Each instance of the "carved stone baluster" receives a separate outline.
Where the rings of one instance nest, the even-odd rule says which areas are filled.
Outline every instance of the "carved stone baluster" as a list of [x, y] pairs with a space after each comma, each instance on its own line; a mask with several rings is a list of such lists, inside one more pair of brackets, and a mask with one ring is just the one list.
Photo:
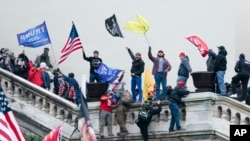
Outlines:
[[13, 97], [14, 96], [16, 98], [20, 99], [20, 96], [19, 91], [20, 87], [16, 85], [15, 84], [14, 91]]
[[41, 107], [40, 97], [36, 96], [35, 97], [35, 107], [36, 107], [40, 109]]
[[56, 118], [59, 119], [63, 119], [63, 116], [61, 112], [61, 109], [57, 107]]
[[49, 112], [50, 115], [56, 116], [56, 111], [55, 104], [51, 102], [48, 103], [50, 103]]
[[7, 81], [7, 89], [6, 90], [7, 94], [11, 95], [12, 97], [14, 92], [13, 89], [13, 84], [9, 81]]
[[4, 91], [7, 91], [7, 88], [5, 82], [7, 81], [3, 78], [1, 78], [1, 85]]
[[32, 105], [36, 104], [35, 103], [33, 99], [33, 93], [31, 92], [29, 92], [27, 93], [28, 101], [27, 103]]
[[73, 126], [77, 127], [77, 124], [76, 126], [77, 122], [76, 123], [77, 119], [78, 116], [73, 114], [71, 118], [71, 122], [70, 125]]
[[68, 123], [69, 121], [68, 117], [69, 113], [69, 112], [65, 110], [64, 112], [63, 121]]
[[46, 111], [47, 107], [47, 102], [46, 98], [43, 98], [42, 101], [42, 111]]

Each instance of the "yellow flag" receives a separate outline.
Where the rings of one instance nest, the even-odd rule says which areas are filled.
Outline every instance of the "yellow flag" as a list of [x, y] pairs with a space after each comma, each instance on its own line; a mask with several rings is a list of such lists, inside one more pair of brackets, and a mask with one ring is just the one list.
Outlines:
[[138, 14], [136, 15], [140, 25], [143, 27], [145, 32], [147, 32], [149, 29], [149, 25], [148, 21]]
[[141, 16], [137, 14], [138, 15], [136, 15], [139, 22], [132, 21], [128, 21], [124, 27], [124, 29], [130, 30], [134, 32], [139, 34], [143, 34], [148, 31], [149, 27], [149, 25], [148, 21]]
[[153, 80], [152, 80], [150, 71], [148, 67], [146, 65], [145, 70], [144, 84], [143, 93], [143, 97], [144, 101], [148, 99], [148, 96], [149, 92], [153, 91], [154, 89], [154, 85]]

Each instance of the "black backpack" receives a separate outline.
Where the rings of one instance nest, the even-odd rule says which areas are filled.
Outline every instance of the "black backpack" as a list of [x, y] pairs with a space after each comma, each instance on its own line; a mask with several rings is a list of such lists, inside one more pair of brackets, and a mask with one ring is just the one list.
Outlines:
[[148, 122], [149, 118], [149, 111], [151, 110], [147, 110], [144, 108], [138, 113], [138, 117], [139, 121], [146, 122]]

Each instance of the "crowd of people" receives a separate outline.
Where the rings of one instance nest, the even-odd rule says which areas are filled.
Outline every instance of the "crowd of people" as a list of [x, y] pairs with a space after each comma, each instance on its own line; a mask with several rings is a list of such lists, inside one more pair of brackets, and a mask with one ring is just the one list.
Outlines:
[[[192, 72], [192, 68], [189, 61], [189, 57], [183, 52], [179, 53], [180, 62], [177, 77], [176, 84], [174, 88], [167, 84], [167, 76], [172, 67], [171, 63], [166, 58], [163, 50], [159, 50], [156, 56], [152, 55], [152, 47], [149, 45], [148, 52], [148, 58], [153, 62], [152, 75], [154, 76], [155, 84], [155, 94], [153, 97], [149, 93], [149, 99], [143, 99], [142, 93], [142, 75], [144, 72], [145, 63], [141, 57], [140, 51], [134, 54], [130, 48], [126, 47], [125, 48], [128, 52], [132, 60], [130, 72], [131, 80], [131, 93], [127, 90], [124, 89], [124, 83], [121, 82], [125, 72], [123, 70], [120, 77], [114, 82], [109, 84], [109, 87], [105, 93], [100, 96], [100, 119], [100, 136], [104, 138], [104, 125], [107, 124], [108, 128], [108, 136], [114, 136], [112, 132], [112, 105], [116, 105], [115, 119], [120, 127], [120, 132], [116, 135], [123, 137], [127, 135], [128, 131], [126, 127], [126, 113], [132, 103], [139, 102], [143, 105], [135, 121], [141, 132], [144, 141], [148, 141], [148, 126], [151, 122], [152, 116], [161, 112], [161, 101], [168, 99], [169, 101], [169, 107], [172, 116], [169, 128], [169, 132], [182, 130], [179, 120], [179, 108], [181, 103], [181, 99], [189, 94], [189, 91], [186, 85], [188, 78]], [[49, 48], [44, 48], [44, 52], [36, 58], [34, 62], [29, 59], [25, 52], [20, 53], [17, 57], [14, 56], [14, 52], [3, 47], [0, 51], [0, 67], [17, 75], [31, 82], [64, 98], [78, 105], [79, 105], [81, 90], [79, 85], [75, 78], [73, 72], [67, 75], [63, 74], [59, 68], [53, 69], [49, 56]], [[215, 92], [223, 96], [228, 96], [236, 99], [243, 103], [250, 105], [250, 88], [248, 88], [249, 75], [250, 71], [250, 62], [246, 60], [245, 55], [241, 53], [234, 69], [237, 74], [233, 76], [230, 84], [224, 82], [224, 78], [227, 68], [227, 52], [225, 46], [219, 46], [217, 55], [212, 49], [209, 49], [207, 63], [207, 71], [215, 73], [216, 78], [215, 85]], [[103, 61], [99, 56], [99, 52], [95, 50], [92, 57], [87, 57], [83, 49], [83, 59], [89, 62], [90, 68], [89, 82], [93, 82], [104, 83], [100, 76], [95, 71]], [[157, 109], [153, 109], [153, 101], [157, 101], [158, 107]], [[51, 91], [51, 84], [55, 85]]]
[[[59, 68], [53, 70], [53, 66], [50, 62], [49, 52], [49, 48], [44, 48], [44, 52], [37, 56], [35, 60], [35, 61], [30, 60], [28, 56], [23, 52], [21, 53], [16, 57], [13, 51], [12, 51], [7, 48], [2, 48], [0, 51], [0, 68], [1, 68], [8, 71], [13, 73], [18, 76], [31, 82], [37, 85], [62, 97], [78, 105], [79, 105], [80, 98], [80, 94], [81, 92], [80, 87], [77, 81], [74, 77], [74, 73], [72, 72], [67, 75], [63, 74]], [[51, 89], [51, 85], [53, 85], [53, 89]]]

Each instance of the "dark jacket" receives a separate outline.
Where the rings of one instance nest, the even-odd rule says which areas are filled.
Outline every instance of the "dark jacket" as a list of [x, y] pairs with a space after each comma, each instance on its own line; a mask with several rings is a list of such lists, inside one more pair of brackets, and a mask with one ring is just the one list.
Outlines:
[[128, 50], [129, 54], [131, 57], [133, 61], [132, 62], [132, 66], [130, 72], [135, 74], [135, 76], [141, 77], [141, 76], [144, 71], [144, 66], [145, 64], [143, 60], [142, 59], [136, 60], [136, 59], [133, 53], [129, 48]]
[[[153, 62], [153, 65], [152, 74], [155, 75], [158, 73], [159, 64], [159, 60], [158, 58], [153, 56], [151, 51], [151, 47], [149, 47], [148, 54], [149, 59]], [[171, 70], [171, 66], [166, 58], [163, 58], [164, 61], [163, 66], [163, 72], [162, 72], [164, 77], [168, 76], [167, 75], [167, 72]]]
[[179, 106], [181, 103], [181, 98], [182, 98], [189, 94], [189, 91], [185, 91], [185, 89], [178, 86], [176, 86], [172, 91], [169, 97], [169, 101], [172, 103], [177, 103]]
[[236, 64], [234, 69], [235, 71], [236, 72], [240, 74], [249, 74], [250, 72], [250, 62], [245, 59], [245, 55], [244, 54], [240, 54], [239, 59]]
[[83, 59], [89, 62], [90, 64], [90, 72], [91, 74], [95, 73], [94, 70], [97, 69], [98, 69], [98, 68], [102, 62], [102, 59], [98, 57], [97, 58], [95, 57], [86, 57], [85, 52], [83, 52]]
[[226, 58], [227, 54], [227, 52], [224, 48], [224, 50], [220, 50], [215, 60], [214, 67], [214, 72], [221, 71], [226, 71], [227, 67], [227, 62]]
[[189, 73], [192, 72], [192, 69], [190, 65], [188, 56], [184, 56], [186, 57], [182, 58], [180, 65], [179, 64], [178, 76], [183, 76], [187, 78], [189, 78]]
[[207, 71], [212, 72], [214, 68], [214, 64], [216, 57], [216, 53], [214, 53], [211, 49], [208, 54], [208, 58], [206, 62], [207, 67]]
[[[148, 126], [151, 122], [153, 115], [159, 114], [160, 113], [162, 109], [161, 104], [159, 104], [157, 109], [152, 108], [150, 109], [145, 110], [148, 112], [148, 116], [147, 120], [145, 124], [148, 124]], [[140, 109], [139, 113], [141, 111]], [[144, 110], [143, 108], [142, 110]]]

